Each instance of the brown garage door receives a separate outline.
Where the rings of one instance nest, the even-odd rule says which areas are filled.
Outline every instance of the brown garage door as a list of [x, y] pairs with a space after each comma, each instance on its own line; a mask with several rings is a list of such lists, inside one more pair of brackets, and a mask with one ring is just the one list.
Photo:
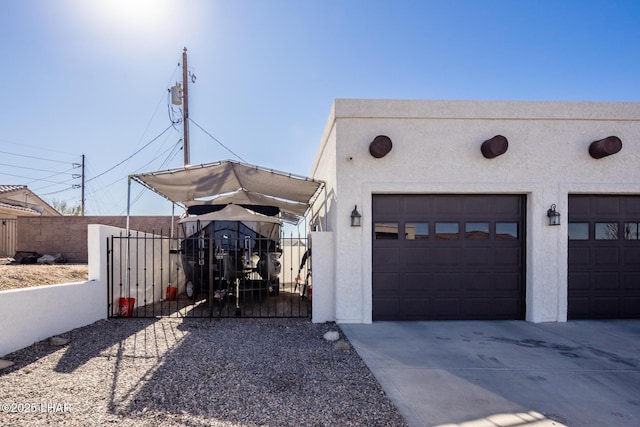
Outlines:
[[525, 197], [520, 195], [373, 195], [372, 200], [373, 214], [373, 320], [492, 319], [524, 319], [524, 225]]
[[570, 195], [569, 203], [568, 317], [572, 319], [591, 318], [640, 318], [640, 238], [639, 234], [640, 220], [640, 196]]

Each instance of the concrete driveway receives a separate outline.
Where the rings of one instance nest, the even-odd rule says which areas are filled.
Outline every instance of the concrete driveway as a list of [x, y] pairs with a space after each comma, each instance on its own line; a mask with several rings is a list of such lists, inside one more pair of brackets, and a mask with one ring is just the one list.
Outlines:
[[340, 324], [342, 330], [411, 426], [434, 426], [497, 427], [564, 426], [640, 426], [640, 320], [609, 321], [581, 321], [536, 324], [519, 321], [378, 322], [368, 325]]

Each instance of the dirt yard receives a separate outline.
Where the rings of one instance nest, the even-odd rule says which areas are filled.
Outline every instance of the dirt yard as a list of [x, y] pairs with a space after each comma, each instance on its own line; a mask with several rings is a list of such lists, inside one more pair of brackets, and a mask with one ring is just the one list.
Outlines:
[[88, 266], [77, 264], [60, 264], [52, 265], [30, 264], [14, 264], [12, 265], [0, 265], [0, 291], [12, 289], [23, 288], [44, 285], [60, 284], [65, 283], [84, 281], [88, 279]]

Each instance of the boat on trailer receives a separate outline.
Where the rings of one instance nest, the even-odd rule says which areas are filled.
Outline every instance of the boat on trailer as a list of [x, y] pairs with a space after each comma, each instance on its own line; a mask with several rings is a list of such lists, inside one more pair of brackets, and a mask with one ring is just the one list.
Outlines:
[[206, 206], [212, 212], [183, 218], [178, 221], [182, 234], [180, 253], [187, 281], [185, 289], [186, 294], [190, 299], [212, 298], [222, 302], [230, 296], [235, 297], [239, 313], [239, 299], [251, 292], [257, 292], [278, 295], [280, 290], [279, 275], [282, 267], [279, 260], [281, 256], [280, 239], [282, 222], [278, 217], [265, 215], [236, 204], [229, 204], [225, 206]]

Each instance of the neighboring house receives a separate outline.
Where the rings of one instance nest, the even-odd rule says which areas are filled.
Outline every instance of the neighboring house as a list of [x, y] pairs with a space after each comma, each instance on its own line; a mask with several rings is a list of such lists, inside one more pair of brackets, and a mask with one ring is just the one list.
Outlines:
[[60, 216], [63, 215], [46, 202], [35, 194], [25, 185], [0, 185], [0, 218], [16, 218], [22, 216]]
[[50, 216], [61, 216], [61, 214], [47, 203], [28, 189], [26, 185], [0, 185], [0, 256], [14, 256], [16, 249], [16, 218], [21, 217]]
[[[317, 289], [314, 304], [323, 304], [324, 320], [345, 323], [368, 323], [378, 320], [521, 319], [534, 322], [561, 321], [580, 318], [640, 318], [640, 103], [367, 100], [337, 99], [333, 104], [310, 177], [325, 181], [328, 201], [318, 199], [313, 207], [313, 229], [327, 232], [330, 259], [321, 262], [331, 268], [330, 290]], [[361, 226], [351, 226], [352, 211], [360, 213]]]

